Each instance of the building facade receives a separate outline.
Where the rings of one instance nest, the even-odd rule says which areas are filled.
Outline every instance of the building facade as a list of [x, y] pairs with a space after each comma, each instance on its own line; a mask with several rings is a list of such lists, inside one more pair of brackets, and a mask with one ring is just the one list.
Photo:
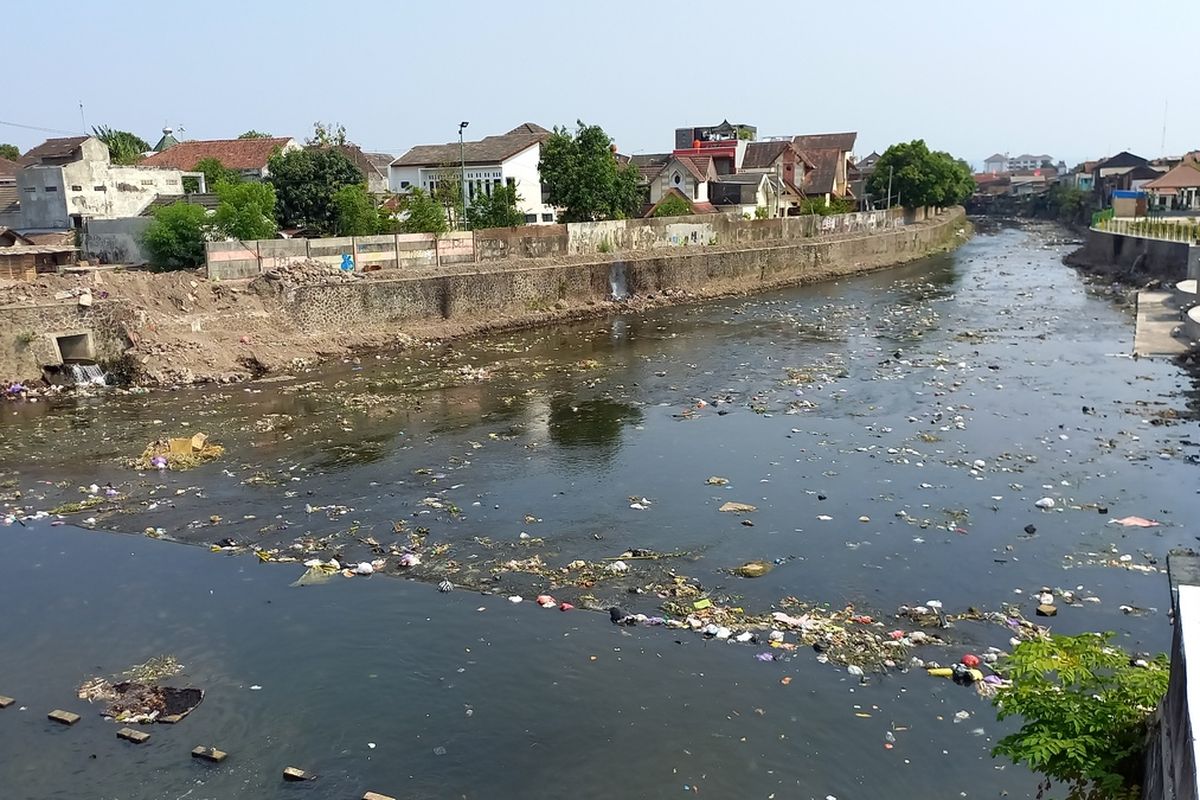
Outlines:
[[517, 209], [524, 215], [526, 224], [550, 224], [556, 221], [556, 210], [543, 201], [543, 189], [538, 168], [542, 143], [551, 132], [529, 122], [509, 132], [475, 141], [437, 145], [416, 146], [390, 164], [389, 171], [390, 190], [397, 194], [405, 194], [417, 187], [430, 194], [443, 182], [457, 183], [465, 179], [466, 206], [470, 206], [479, 198], [490, 195], [497, 186], [511, 186], [517, 190]]
[[111, 164], [107, 146], [96, 137], [73, 137], [65, 139], [52, 139], [27, 153], [21, 160], [27, 165], [15, 175], [21, 229], [81, 229], [86, 219], [109, 219], [138, 216], [157, 196], [184, 195], [183, 178], [191, 174], [177, 169], [148, 168], [140, 166], [119, 166]]

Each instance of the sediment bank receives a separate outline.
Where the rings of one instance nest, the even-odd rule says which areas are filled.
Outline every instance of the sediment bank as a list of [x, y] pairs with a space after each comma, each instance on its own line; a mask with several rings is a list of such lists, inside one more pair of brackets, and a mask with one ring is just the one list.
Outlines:
[[[584, 259], [530, 259], [400, 278], [381, 273], [349, 277], [329, 271], [330, 279], [264, 275], [250, 282], [210, 281], [190, 273], [97, 272], [81, 276], [44, 276], [36, 284], [6, 288], [0, 317], [0, 379], [29, 381], [41, 377], [43, 366], [71, 358], [63, 348], [78, 346], [85, 357], [101, 361], [123, 359], [140, 372], [139, 382], [160, 385], [234, 381], [299, 368], [324, 358], [344, 356], [357, 351], [529, 326], [632, 308], [687, 302], [825, 280], [897, 265], [950, 249], [966, 239], [968, 226], [963, 210], [957, 207], [920, 223], [876, 233], [745, 246], [698, 246], [600, 255]], [[627, 299], [613, 301], [614, 284], [625, 288]]]

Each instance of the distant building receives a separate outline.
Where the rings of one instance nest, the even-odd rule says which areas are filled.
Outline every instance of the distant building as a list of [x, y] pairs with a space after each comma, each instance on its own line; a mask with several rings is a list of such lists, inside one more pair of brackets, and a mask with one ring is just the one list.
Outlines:
[[1053, 160], [1049, 155], [1043, 154], [1038, 155], [1028, 154], [1022, 154], [1015, 157], [1009, 158], [1007, 162], [1007, 170], [1010, 172], [1016, 172], [1026, 170], [1036, 170], [1047, 164], [1054, 164]]
[[984, 160], [984, 173], [998, 174], [1008, 171], [1008, 157], [1004, 154], [997, 153]]
[[720, 124], [711, 126], [690, 127], [676, 128], [675, 133], [675, 149], [689, 149], [697, 146], [696, 143], [719, 142], [754, 141], [757, 137], [757, 127], [743, 123], [733, 124], [724, 119]]
[[1109, 204], [1113, 192], [1131, 190], [1133, 180], [1145, 177], [1148, 170], [1152, 170], [1147, 159], [1127, 151], [1123, 151], [1115, 155], [1095, 163], [1092, 170], [1093, 178], [1093, 191], [1102, 205]]
[[368, 191], [373, 194], [383, 194], [389, 192], [389, 167], [394, 158], [391, 154], [368, 152], [364, 151], [356, 145], [346, 144], [337, 147], [361, 172]]
[[112, 219], [138, 216], [143, 209], [161, 195], [183, 195], [183, 177], [190, 174], [180, 169], [113, 165], [106, 145], [95, 136], [50, 139], [22, 156], [21, 163], [25, 165], [16, 175], [20, 222], [16, 227], [23, 229], [81, 229], [86, 219]]
[[[200, 161], [208, 159], [217, 159], [226, 169], [238, 171], [245, 180], [264, 180], [269, 174], [268, 162], [275, 153], [299, 149], [300, 145], [291, 137], [268, 137], [244, 139], [193, 140], [167, 144], [166, 148], [147, 157], [138, 164], [143, 167], [160, 167], [193, 172]], [[158, 144], [164, 145], [168, 131], [164, 131], [164, 140]]]
[[477, 141], [458, 142], [436, 145], [418, 145], [393, 161], [389, 167], [389, 185], [392, 192], [404, 195], [416, 187], [431, 193], [442, 180], [460, 181], [460, 172], [465, 172], [466, 203], [469, 207], [476, 198], [491, 194], [495, 186], [506, 185], [515, 187], [518, 195], [518, 210], [523, 213], [527, 224], [554, 223], [557, 211], [543, 200], [543, 189], [538, 168], [542, 143], [552, 134], [549, 130], [533, 123], [526, 123], [502, 135], [489, 136]]

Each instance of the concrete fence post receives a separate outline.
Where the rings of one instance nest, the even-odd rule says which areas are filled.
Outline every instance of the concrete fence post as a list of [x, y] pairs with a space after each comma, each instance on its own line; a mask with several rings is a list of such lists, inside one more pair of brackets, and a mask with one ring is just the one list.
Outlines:
[[257, 266], [259, 275], [264, 273], [263, 261], [261, 251], [261, 242], [255, 239], [254, 246]]
[[437, 234], [432, 234], [433, 238], [433, 244], [435, 259], [435, 266], [440, 268], [441, 264], [440, 253], [440, 239]]
[[394, 253], [395, 257], [394, 265], [397, 268], [401, 267], [399, 241], [399, 234], [393, 234]]
[[351, 254], [353, 267], [355, 272], [359, 272], [362, 271], [359, 266], [359, 255], [357, 237], [351, 235]]
[[311, 259], [311, 242], [306, 236], [304, 240], [305, 244], [305, 255], [306, 259]]

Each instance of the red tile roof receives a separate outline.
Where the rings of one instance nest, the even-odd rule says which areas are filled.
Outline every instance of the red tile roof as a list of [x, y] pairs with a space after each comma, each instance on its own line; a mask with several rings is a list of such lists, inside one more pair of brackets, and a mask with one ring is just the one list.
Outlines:
[[1186, 188], [1200, 187], [1200, 169], [1190, 163], [1182, 163], [1160, 177], [1145, 184], [1143, 188], [1154, 190], [1168, 190]]
[[16, 174], [24, 167], [17, 162], [9, 160], [4, 158], [0, 158], [0, 178], [15, 178]]
[[266, 138], [219, 140], [198, 140], [181, 142], [160, 153], [156, 153], [142, 160], [139, 166], [172, 168], [187, 171], [193, 169], [200, 160], [215, 157], [226, 169], [241, 170], [262, 170], [276, 150], [284, 147], [293, 140], [287, 137]]
[[792, 141], [796, 148], [801, 151], [831, 149], [839, 150], [845, 153], [853, 152], [857, 136], [857, 132], [846, 132], [844, 133], [836, 133], [794, 136]]

